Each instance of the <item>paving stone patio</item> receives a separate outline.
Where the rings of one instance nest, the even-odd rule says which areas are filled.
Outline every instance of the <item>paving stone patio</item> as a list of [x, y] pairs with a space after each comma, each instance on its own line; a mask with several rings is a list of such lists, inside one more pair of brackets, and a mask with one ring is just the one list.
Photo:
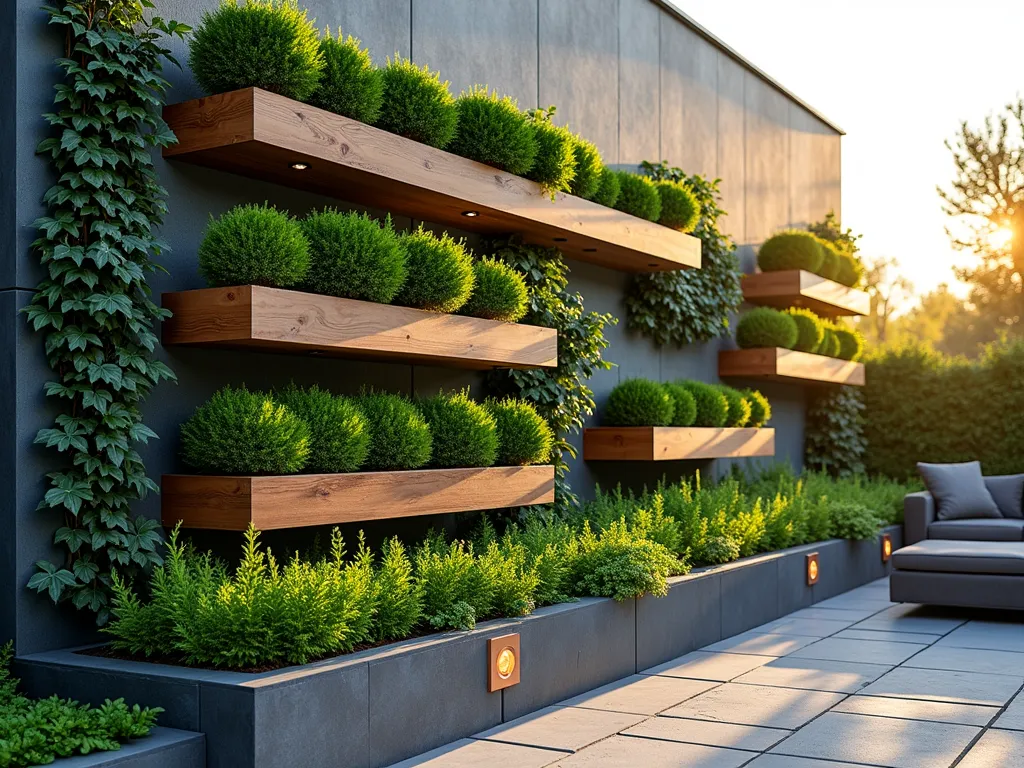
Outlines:
[[671, 768], [837, 768], [854, 765], [901, 768], [1024, 768], [1024, 615], [951, 610], [890, 603], [887, 580], [880, 580], [635, 675], [392, 767], [467, 768], [618, 767]]

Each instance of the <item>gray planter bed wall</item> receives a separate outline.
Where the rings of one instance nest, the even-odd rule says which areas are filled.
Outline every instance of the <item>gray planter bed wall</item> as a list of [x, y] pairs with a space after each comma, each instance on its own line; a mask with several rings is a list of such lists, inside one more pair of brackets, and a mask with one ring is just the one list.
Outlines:
[[[18, 658], [15, 668], [31, 696], [61, 695], [95, 703], [122, 696], [130, 703], [164, 707], [161, 726], [205, 733], [209, 768], [277, 768], [285, 764], [313, 768], [379, 768], [515, 718], [751, 628], [885, 575], [878, 542], [832, 540], [702, 569], [671, 580], [668, 597], [621, 601], [593, 598], [541, 609], [526, 618], [482, 623], [472, 632], [455, 632], [411, 640], [326, 661], [259, 674], [201, 670], [54, 651]], [[511, 632], [521, 634], [522, 682], [499, 693], [487, 693], [487, 638]], [[806, 554], [820, 553], [820, 582], [809, 588], [805, 576]], [[901, 545], [902, 526], [887, 527], [895, 549]]]

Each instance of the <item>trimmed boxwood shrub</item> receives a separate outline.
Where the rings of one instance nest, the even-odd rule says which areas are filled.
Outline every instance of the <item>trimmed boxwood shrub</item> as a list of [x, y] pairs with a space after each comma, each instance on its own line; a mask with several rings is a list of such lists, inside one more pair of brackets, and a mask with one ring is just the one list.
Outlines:
[[601, 172], [598, 188], [590, 199], [594, 202], [609, 207], [615, 207], [621, 193], [621, 189], [618, 172], [612, 169], [607, 166], [603, 166]]
[[554, 433], [544, 418], [540, 416], [532, 404], [509, 397], [498, 400], [488, 400], [484, 405], [495, 420], [498, 438], [498, 453], [496, 464], [500, 466], [518, 466], [549, 463], [554, 442]]
[[310, 430], [305, 421], [266, 394], [249, 391], [243, 386], [238, 388], [224, 387], [198, 408], [181, 427], [182, 458], [185, 463], [200, 471], [224, 474], [257, 475], [278, 475], [298, 472], [306, 465], [310, 451]]
[[830, 325], [825, 325], [823, 331], [823, 339], [816, 352], [818, 354], [833, 357], [838, 357], [840, 350], [840, 343], [834, 328]]
[[610, 393], [605, 407], [604, 424], [611, 426], [631, 427], [646, 426], [670, 426], [674, 415], [674, 401], [659, 383], [648, 379], [635, 378], [626, 380], [615, 387]]
[[750, 404], [745, 397], [743, 393], [732, 387], [724, 385], [719, 385], [719, 391], [725, 396], [727, 403], [727, 413], [724, 426], [733, 428], [745, 426], [750, 419], [752, 410]]
[[422, 467], [430, 461], [432, 449], [432, 433], [421, 413], [407, 398], [393, 394], [369, 391], [363, 394], [356, 400], [356, 404], [366, 419], [370, 435], [370, 444], [365, 467], [369, 470], [410, 470]]
[[819, 348], [824, 335], [824, 329], [821, 319], [810, 310], [799, 308], [791, 308], [785, 311], [796, 323], [798, 335], [794, 349], [801, 351], [813, 353]]
[[860, 261], [852, 254], [845, 252], [839, 252], [839, 268], [835, 279], [842, 284], [851, 287], [856, 287], [863, 280], [864, 268]]
[[830, 280], [836, 280], [839, 275], [841, 266], [840, 255], [838, 251], [832, 243], [819, 237], [818, 242], [822, 250], [823, 258], [821, 265], [817, 271], [820, 276]]
[[395, 299], [395, 303], [430, 311], [448, 313], [456, 312], [468, 301], [473, 291], [475, 278], [473, 260], [462, 240], [457, 241], [446, 232], [439, 237], [426, 229], [421, 224], [417, 230], [401, 235], [401, 242], [406, 252], [407, 278], [403, 287]]
[[312, 290], [325, 295], [387, 303], [393, 300], [407, 279], [406, 250], [400, 237], [394, 230], [389, 215], [381, 224], [367, 214], [326, 209], [318, 213], [311, 213], [302, 223], [302, 229], [308, 239], [310, 248], [310, 265], [307, 283]]
[[793, 317], [781, 311], [768, 307], [759, 307], [749, 311], [740, 318], [736, 331], [736, 341], [740, 348], [780, 347], [792, 350], [797, 341], [799, 332], [797, 324]]
[[864, 340], [862, 335], [858, 332], [854, 330], [841, 327], [835, 327], [833, 331], [838, 341], [839, 348], [836, 356], [845, 360], [855, 361], [859, 359], [863, 353], [864, 347]]
[[750, 416], [746, 426], [761, 428], [771, 417], [771, 409], [769, 401], [759, 390], [747, 389], [742, 391], [750, 406]]
[[661, 198], [655, 184], [649, 178], [625, 171], [617, 171], [617, 177], [620, 188], [620, 193], [614, 205], [616, 209], [639, 218], [657, 222], [661, 214]]
[[430, 427], [433, 443], [430, 466], [435, 468], [486, 467], [493, 465], [497, 457], [498, 443], [497, 427], [493, 416], [481, 405], [470, 400], [466, 391], [453, 394], [442, 394], [418, 401], [417, 406]]
[[775, 271], [801, 269], [817, 273], [824, 258], [824, 252], [817, 238], [809, 232], [797, 230], [788, 230], [776, 234], [769, 238], [762, 244], [757, 256], [758, 266], [764, 271]]
[[528, 294], [523, 275], [508, 264], [489, 257], [474, 261], [473, 268], [475, 277], [474, 288], [467, 303], [461, 308], [460, 313], [469, 316], [506, 322], [518, 322], [527, 312]]
[[458, 110], [449, 89], [449, 81], [440, 81], [439, 73], [430, 71], [428, 67], [418, 67], [410, 61], [396, 57], [392, 62], [390, 58], [382, 71], [384, 90], [381, 112], [376, 125], [382, 129], [437, 148], [444, 148], [453, 140], [457, 129]]
[[697, 415], [697, 408], [696, 401], [691, 391], [677, 383], [663, 383], [662, 387], [673, 401], [674, 408], [671, 426], [676, 427], [686, 427], [694, 425]]
[[700, 208], [694, 193], [682, 184], [670, 181], [662, 181], [655, 184], [661, 200], [661, 212], [657, 222], [663, 225], [684, 232], [691, 232], [697, 225], [700, 215]]
[[484, 86], [474, 86], [471, 90], [462, 93], [456, 101], [458, 112], [458, 124], [454, 138], [447, 148], [451, 152], [513, 174], [524, 176], [533, 166], [539, 150], [535, 129], [528, 117], [520, 111], [517, 102], [508, 96], [499, 97], [496, 91], [490, 91]]
[[694, 398], [696, 410], [695, 418], [693, 424], [698, 427], [721, 427], [725, 425], [728, 416], [729, 402], [721, 390], [714, 385], [694, 380], [682, 380], [676, 383], [688, 390]]
[[361, 47], [359, 40], [350, 35], [343, 39], [340, 30], [336, 39], [327, 28], [318, 45], [325, 63], [320, 86], [309, 99], [309, 104], [372, 125], [378, 118], [382, 105], [384, 84], [381, 71], [373, 64], [368, 50]]
[[351, 399], [334, 395], [315, 386], [304, 390], [293, 385], [274, 395], [274, 399], [304, 421], [310, 429], [309, 457], [304, 470], [313, 473], [332, 473], [355, 472], [365, 462], [369, 447], [370, 437], [365, 418]]
[[188, 63], [198, 84], [207, 94], [217, 94], [243, 88], [256, 87], [299, 100], [304, 100], [317, 90], [325, 64], [316, 29], [304, 10], [300, 10], [294, 0], [247, 0], [240, 2], [226, 0], [216, 9], [205, 13], [189, 39]]
[[532, 110], [528, 115], [534, 129], [537, 143], [537, 152], [534, 164], [526, 175], [530, 179], [539, 183], [550, 193], [569, 192], [576, 168], [574, 145], [575, 137], [568, 129], [550, 122], [554, 112], [554, 107], [545, 110]]
[[219, 219], [211, 219], [198, 250], [199, 271], [210, 286], [241, 285], [249, 284], [273, 287], [287, 287], [299, 283], [306, 277], [310, 263], [309, 246], [299, 223], [286, 213], [265, 205], [240, 205], [224, 213]]
[[590, 200], [599, 192], [604, 167], [600, 153], [595, 144], [584, 138], [578, 134], [574, 134], [572, 144], [575, 163], [575, 173], [571, 185], [570, 190], [573, 195]]

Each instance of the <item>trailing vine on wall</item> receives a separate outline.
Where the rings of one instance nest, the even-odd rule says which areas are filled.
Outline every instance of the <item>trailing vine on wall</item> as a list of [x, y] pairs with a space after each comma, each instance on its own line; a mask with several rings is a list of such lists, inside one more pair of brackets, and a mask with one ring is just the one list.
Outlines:
[[720, 206], [719, 180], [708, 180], [699, 175], [688, 175], [677, 167], [669, 167], [666, 160], [656, 164], [644, 160], [642, 167], [645, 173], [655, 180], [668, 180], [683, 183], [694, 193], [700, 206], [700, 219], [692, 234], [702, 241], [702, 269], [634, 275], [625, 297], [628, 327], [649, 337], [659, 346], [673, 343], [679, 346], [703, 342], [729, 333], [729, 315], [737, 311], [742, 301], [740, 264], [735, 253], [735, 244], [719, 227], [719, 219], [727, 213]]
[[826, 472], [834, 476], [842, 477], [865, 473], [864, 459], [867, 451], [864, 412], [865, 408], [864, 397], [858, 387], [843, 386], [837, 388], [824, 390], [809, 397], [805, 430], [805, 466], [809, 469]]
[[56, 60], [65, 77], [55, 87], [55, 111], [44, 115], [56, 134], [40, 143], [37, 152], [47, 155], [58, 181], [43, 196], [49, 213], [33, 223], [41, 234], [33, 245], [47, 274], [25, 311], [34, 330], [44, 332], [47, 359], [56, 376], [44, 388], [60, 409], [53, 427], [40, 430], [35, 441], [59, 452], [67, 464], [48, 475], [49, 487], [38, 508], [60, 512], [64, 519], [53, 540], [67, 551], [62, 563], [40, 560], [28, 585], [56, 601], [70, 600], [76, 608], [94, 612], [99, 625], [107, 622], [112, 567], [127, 575], [160, 561], [158, 523], [130, 516], [130, 504], [156, 489], [135, 446], [157, 436], [142, 422], [141, 403], [160, 380], [175, 378], [171, 370], [152, 356], [156, 343], [154, 323], [168, 315], [151, 301], [146, 274], [160, 268], [154, 260], [167, 246], [153, 235], [166, 213], [165, 190], [159, 185], [149, 152], [176, 141], [159, 114], [168, 84], [160, 75], [163, 57], [173, 60], [159, 42], [164, 35], [182, 36], [190, 28], [177, 22], [142, 18], [143, 9], [153, 7], [149, 0], [74, 0], [46, 9], [50, 23], [65, 28], [65, 56]]

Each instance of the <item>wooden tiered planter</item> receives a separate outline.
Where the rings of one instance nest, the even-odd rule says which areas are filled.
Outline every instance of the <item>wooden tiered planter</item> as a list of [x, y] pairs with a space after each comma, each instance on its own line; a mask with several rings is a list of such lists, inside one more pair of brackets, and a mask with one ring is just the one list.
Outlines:
[[719, 377], [726, 378], [763, 379], [807, 383], [837, 384], [859, 386], [865, 385], [865, 369], [862, 363], [787, 349], [774, 347], [721, 351], [719, 355]]
[[643, 461], [702, 460], [718, 458], [767, 457], [773, 456], [775, 451], [775, 429], [768, 428], [637, 427], [599, 427], [585, 429], [584, 434], [584, 459], [588, 461]]
[[742, 283], [744, 300], [752, 304], [770, 306], [778, 308], [800, 307], [808, 309], [822, 316], [844, 316], [867, 315], [870, 311], [870, 299], [867, 293], [844, 285], [804, 270], [789, 270], [773, 272], [760, 272], [743, 276]]

